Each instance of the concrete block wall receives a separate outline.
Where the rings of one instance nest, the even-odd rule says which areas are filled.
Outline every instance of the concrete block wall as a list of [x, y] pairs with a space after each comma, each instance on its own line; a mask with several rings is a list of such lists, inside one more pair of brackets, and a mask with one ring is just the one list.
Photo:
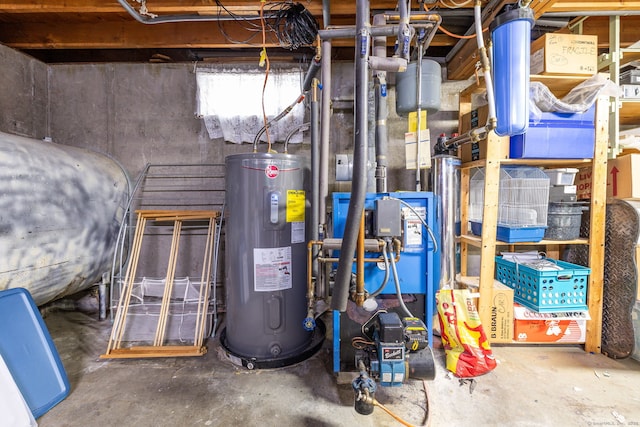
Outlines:
[[47, 133], [47, 124], [46, 120], [47, 114], [48, 69], [47, 65], [19, 52], [4, 46], [0, 45], [0, 103], [0, 131], [38, 139], [44, 138]]

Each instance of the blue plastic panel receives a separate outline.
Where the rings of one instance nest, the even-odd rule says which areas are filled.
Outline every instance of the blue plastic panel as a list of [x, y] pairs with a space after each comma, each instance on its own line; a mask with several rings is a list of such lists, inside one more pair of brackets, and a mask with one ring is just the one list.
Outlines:
[[61, 401], [69, 394], [70, 388], [67, 376], [56, 349], [37, 307], [28, 291], [22, 288], [0, 291], [0, 352], [17, 385], [35, 418], [40, 417]]
[[[515, 227], [497, 226], [496, 239], [501, 242], [509, 243], [528, 242], [538, 242], [543, 239], [545, 231], [547, 227]], [[482, 223], [471, 221], [471, 228], [473, 235], [482, 236]]]
[[[433, 281], [437, 280], [434, 273], [433, 256], [434, 244], [422, 226], [418, 224], [423, 237], [417, 242], [410, 240], [406, 243], [397, 266], [401, 289], [403, 293], [427, 293], [427, 281]], [[432, 193], [424, 192], [399, 192], [395, 193], [367, 193], [365, 201], [365, 210], [375, 210], [375, 201], [386, 196], [397, 198], [409, 204], [420, 213], [425, 213], [427, 223], [436, 234], [437, 232], [435, 217], [434, 197]], [[350, 198], [350, 193], [333, 193], [333, 237], [339, 238], [343, 237]], [[370, 262], [365, 264], [365, 288], [370, 292], [375, 291], [384, 278], [385, 273], [382, 267]], [[394, 279], [391, 276], [382, 294], [396, 294]], [[365, 257], [378, 258], [380, 253], [365, 253]], [[401, 209], [407, 209], [402, 204]]]
[[526, 134], [518, 135], [510, 137], [510, 158], [547, 158], [564, 159], [593, 158], [595, 142], [595, 105], [583, 113], [576, 113], [572, 114], [564, 113], [543, 112], [540, 122], [535, 122], [531, 118]]

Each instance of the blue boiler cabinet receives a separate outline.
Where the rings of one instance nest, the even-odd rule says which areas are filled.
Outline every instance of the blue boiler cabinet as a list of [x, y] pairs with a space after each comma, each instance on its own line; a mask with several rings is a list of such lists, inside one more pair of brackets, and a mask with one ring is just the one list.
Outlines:
[[[436, 244], [421, 222], [406, 204], [410, 205], [424, 220], [431, 230], [435, 238], [439, 240], [436, 222], [436, 196], [430, 192], [397, 192], [395, 193], [367, 193], [365, 201], [365, 224], [370, 224], [376, 208], [376, 201], [387, 197], [400, 199], [401, 206], [402, 248], [397, 267], [398, 278], [402, 295], [406, 305], [414, 316], [423, 319], [428, 331], [429, 346], [432, 346], [432, 326], [435, 307], [435, 293], [439, 279], [439, 253], [435, 252]], [[351, 338], [359, 333], [362, 324], [371, 314], [350, 300], [346, 312], [333, 311], [333, 367], [335, 372], [354, 370], [354, 350], [351, 344]], [[333, 238], [343, 238], [350, 197], [350, 193], [334, 193], [332, 218], [333, 226]], [[374, 292], [385, 279], [384, 263], [368, 262], [364, 264], [365, 288], [368, 293]], [[395, 280], [391, 272], [388, 281], [377, 299], [379, 308], [385, 308], [391, 311], [396, 311], [397, 304]], [[381, 254], [365, 252], [365, 257], [377, 258]]]

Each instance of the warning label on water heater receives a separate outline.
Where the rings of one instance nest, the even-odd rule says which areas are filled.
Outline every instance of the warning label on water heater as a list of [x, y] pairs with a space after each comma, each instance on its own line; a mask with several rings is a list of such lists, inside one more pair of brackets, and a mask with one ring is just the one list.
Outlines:
[[282, 247], [280, 248], [254, 248], [254, 291], [259, 292], [265, 292], [283, 290], [292, 288], [291, 269], [291, 247]]
[[287, 190], [286, 209], [286, 222], [304, 222], [305, 218], [305, 190]]

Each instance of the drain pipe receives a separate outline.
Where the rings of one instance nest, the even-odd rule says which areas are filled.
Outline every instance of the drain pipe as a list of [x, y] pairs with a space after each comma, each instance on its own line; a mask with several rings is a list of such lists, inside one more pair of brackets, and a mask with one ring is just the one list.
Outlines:
[[353, 255], [356, 248], [360, 220], [362, 215], [366, 195], [367, 161], [367, 134], [368, 86], [368, 69], [367, 60], [369, 48], [369, 2], [365, 0], [356, 0], [356, 41], [355, 66], [354, 129], [354, 145], [352, 190], [345, 225], [345, 231], [341, 248], [341, 256], [338, 264], [332, 300], [332, 308], [342, 312], [346, 311], [353, 266]]

